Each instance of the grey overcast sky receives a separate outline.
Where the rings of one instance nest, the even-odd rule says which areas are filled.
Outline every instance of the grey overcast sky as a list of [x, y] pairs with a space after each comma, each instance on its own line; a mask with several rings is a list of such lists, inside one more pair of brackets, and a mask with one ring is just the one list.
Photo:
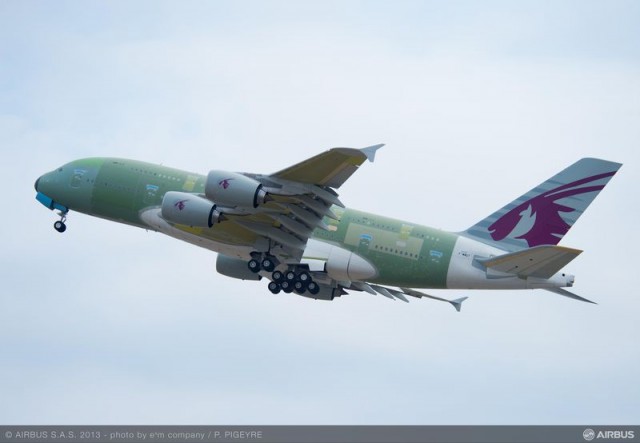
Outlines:
[[[637, 424], [640, 416], [640, 301], [637, 282], [640, 108], [640, 2], [632, 1], [331, 1], [29, 2], [0, 1], [0, 142], [6, 201], [0, 273], [0, 424]], [[215, 273], [215, 254], [158, 234], [73, 213], [63, 236], [52, 229], [55, 216], [35, 201], [33, 183], [38, 176], [76, 158], [96, 156], [130, 157], [204, 173], [211, 169], [270, 173], [334, 146], [361, 147], [382, 142], [388, 145], [341, 189], [342, 200], [351, 207], [454, 231], [465, 229], [581, 157], [594, 156], [625, 164], [561, 244], [586, 250], [567, 269], [577, 276], [575, 292], [600, 304], [589, 305], [541, 291], [432, 291], [446, 297], [470, 296], [460, 314], [444, 303], [419, 300], [406, 304], [355, 292], [330, 303], [268, 293], [265, 283], [235, 281]]]

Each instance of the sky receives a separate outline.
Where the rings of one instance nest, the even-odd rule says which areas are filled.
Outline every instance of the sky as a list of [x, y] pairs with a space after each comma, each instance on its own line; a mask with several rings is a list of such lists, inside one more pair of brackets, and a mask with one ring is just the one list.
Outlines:
[[[1, 237], [0, 294], [0, 424], [385, 424], [398, 425], [637, 424], [640, 413], [640, 300], [637, 289], [639, 155], [640, 125], [640, 3], [632, 1], [333, 1], [29, 2], [1, 0], [0, 5], [0, 150], [8, 209]], [[340, 189], [341, 200], [349, 207], [453, 231], [466, 229], [578, 159], [589, 155], [625, 164], [560, 244], [586, 250], [566, 268], [576, 275], [575, 293], [599, 303], [592, 306], [542, 291], [429, 291], [451, 299], [469, 295], [460, 314], [445, 303], [419, 299], [407, 304], [356, 292], [329, 303], [267, 292], [266, 282], [244, 282], [215, 274], [215, 254], [162, 235], [71, 212], [64, 235], [52, 230], [56, 216], [34, 200], [36, 177], [76, 158], [102, 156], [134, 158], [202, 173], [212, 169], [270, 173], [335, 146], [363, 147], [379, 143], [387, 145]]]

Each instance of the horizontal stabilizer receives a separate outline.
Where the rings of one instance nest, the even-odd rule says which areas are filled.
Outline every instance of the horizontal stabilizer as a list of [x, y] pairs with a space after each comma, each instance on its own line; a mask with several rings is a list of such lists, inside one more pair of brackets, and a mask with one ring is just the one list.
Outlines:
[[483, 260], [478, 261], [490, 270], [516, 275], [523, 278], [532, 277], [547, 279], [553, 276], [582, 252], [581, 250], [574, 249], [558, 246], [539, 246], [516, 252], [506, 254]]
[[577, 300], [589, 303], [596, 304], [595, 302], [579, 296], [564, 289], [560, 288], [545, 288], [545, 290], [561, 295]]

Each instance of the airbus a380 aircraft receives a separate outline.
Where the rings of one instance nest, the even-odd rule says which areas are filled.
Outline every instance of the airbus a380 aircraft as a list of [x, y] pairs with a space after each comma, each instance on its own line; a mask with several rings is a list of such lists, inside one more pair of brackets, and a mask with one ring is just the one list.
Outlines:
[[206, 176], [138, 161], [113, 158], [92, 158], [73, 161], [40, 177], [36, 182], [37, 200], [61, 216], [54, 226], [59, 233], [66, 230], [66, 215], [71, 210], [159, 232], [217, 252], [217, 271], [227, 276], [245, 280], [269, 279], [268, 288], [272, 293], [291, 292], [314, 299], [331, 300], [352, 290], [408, 301], [407, 297], [426, 297], [451, 303], [459, 312], [463, 298], [450, 301], [415, 289], [542, 289], [583, 301], [589, 301], [564, 289], [573, 285], [575, 277], [560, 270], [583, 251], [558, 246], [559, 242], [620, 167], [619, 163], [590, 158], [582, 159], [463, 232], [454, 233], [345, 208], [336, 192], [366, 159], [372, 162], [381, 144], [363, 149], [334, 148], [276, 173], [266, 175], [212, 170]]

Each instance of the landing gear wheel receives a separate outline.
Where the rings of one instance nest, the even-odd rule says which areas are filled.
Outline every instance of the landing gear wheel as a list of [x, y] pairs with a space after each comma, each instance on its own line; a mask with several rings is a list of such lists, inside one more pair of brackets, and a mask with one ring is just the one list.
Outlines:
[[270, 257], [265, 257], [262, 261], [261, 265], [263, 270], [267, 272], [272, 272], [275, 268], [276, 264], [275, 263]]
[[258, 260], [252, 259], [247, 264], [249, 270], [254, 273], [258, 273], [260, 270], [260, 264]]
[[293, 292], [293, 284], [290, 282], [286, 280], [282, 282], [280, 286], [285, 293], [289, 293]]
[[268, 285], [268, 289], [274, 294], [278, 294], [281, 290], [281, 288], [279, 284], [272, 281]]
[[290, 282], [291, 283], [296, 280], [296, 276], [297, 277], [295, 272], [290, 270], [291, 271], [287, 271], [284, 276], [286, 281]]
[[279, 283], [284, 279], [284, 275], [281, 271], [277, 271], [277, 270], [272, 273], [272, 280], [277, 283]]
[[294, 289], [296, 293], [301, 295], [302, 294], [306, 291], [306, 286], [304, 282], [297, 280], [293, 285]]
[[307, 289], [309, 292], [310, 293], [314, 295], [318, 294], [320, 290], [320, 288], [318, 284], [312, 281], [307, 285]]
[[56, 221], [54, 224], [54, 229], [59, 232], [62, 233], [66, 231], [66, 224], [62, 221]]
[[306, 284], [307, 284], [311, 281], [311, 277], [309, 273], [305, 271], [302, 271], [298, 276], [298, 280]]

